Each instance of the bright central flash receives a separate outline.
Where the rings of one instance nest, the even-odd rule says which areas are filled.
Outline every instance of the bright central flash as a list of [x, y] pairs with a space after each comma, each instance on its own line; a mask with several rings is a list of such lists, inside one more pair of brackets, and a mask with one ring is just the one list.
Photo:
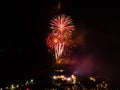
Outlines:
[[60, 31], [63, 31], [64, 27], [64, 25], [62, 23], [60, 26]]
[[56, 39], [54, 39], [54, 43], [57, 43], [59, 41]]

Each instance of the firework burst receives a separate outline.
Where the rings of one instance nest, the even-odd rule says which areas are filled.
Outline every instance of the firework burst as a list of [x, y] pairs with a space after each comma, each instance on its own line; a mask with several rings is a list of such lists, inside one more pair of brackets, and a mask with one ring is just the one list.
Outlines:
[[72, 23], [71, 17], [69, 16], [64, 15], [60, 15], [56, 17], [52, 20], [51, 21], [50, 26], [51, 24], [51, 29], [52, 29], [60, 33], [64, 33], [65, 31], [69, 31], [74, 30], [74, 25]]
[[48, 35], [47, 40], [47, 44], [50, 49], [54, 50], [55, 54], [55, 57], [57, 61], [62, 55], [64, 51], [64, 47], [67, 46], [69, 46], [69, 44], [71, 40], [72, 31], [74, 30], [74, 25], [72, 23], [71, 17], [69, 16], [64, 15], [60, 15], [58, 16], [57, 16], [51, 20], [50, 25], [52, 26], [50, 28], [53, 30], [51, 34]]

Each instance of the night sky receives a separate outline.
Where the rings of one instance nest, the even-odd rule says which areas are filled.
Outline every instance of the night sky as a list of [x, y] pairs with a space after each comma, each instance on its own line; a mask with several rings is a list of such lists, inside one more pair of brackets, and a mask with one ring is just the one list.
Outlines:
[[[77, 45], [72, 49], [73, 51], [73, 56], [77, 57], [86, 57], [91, 55], [92, 56], [96, 58], [94, 64], [94, 68], [98, 67], [100, 69], [96, 69], [97, 73], [99, 73], [107, 77], [111, 80], [117, 84], [120, 83], [120, 69], [119, 71], [120, 65], [120, 44], [119, 40], [120, 36], [120, 16], [119, 12], [92, 12], [84, 11], [84, 7], [81, 7], [82, 3], [78, 2], [71, 1], [67, 2], [68, 1], [61, 0], [61, 8], [60, 12], [57, 8], [58, 2], [58, 0], [40, 0], [40, 2], [16, 2], [15, 6], [10, 7], [6, 7], [7, 12], [3, 18], [3, 27], [0, 31], [0, 73], [0, 80], [8, 80], [6, 81], [13, 80], [19, 80], [31, 77], [37, 74], [42, 70], [48, 67], [51, 63], [53, 58], [52, 56], [48, 51], [48, 49], [45, 41], [47, 36], [51, 31], [49, 27], [49, 22], [51, 18], [60, 13], [63, 13], [72, 17], [74, 25], [76, 26], [76, 30], [73, 36], [73, 38], [76, 34], [78, 36], [74, 38], [78, 40], [72, 40], [75, 41], [79, 41], [74, 43]], [[80, 35], [80, 39], [77, 39], [79, 37]]]

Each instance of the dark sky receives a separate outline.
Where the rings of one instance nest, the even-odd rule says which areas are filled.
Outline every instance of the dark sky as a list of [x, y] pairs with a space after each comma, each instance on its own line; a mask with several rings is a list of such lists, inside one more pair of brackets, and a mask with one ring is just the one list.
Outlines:
[[[119, 82], [120, 70], [119, 71], [120, 65], [119, 66], [120, 60], [120, 56], [119, 58], [120, 50], [120, 44], [119, 40], [120, 36], [120, 16], [119, 12], [91, 12], [92, 8], [87, 8], [91, 10], [85, 10], [83, 9], [87, 6], [82, 7], [80, 2], [69, 1], [69, 2], [62, 0], [64, 1], [61, 0], [61, 11], [60, 11], [56, 8], [59, 1], [55, 0], [40, 0], [40, 2], [23, 2], [21, 1], [10, 7], [6, 7], [5, 15], [4, 13], [3, 16], [3, 27], [0, 31], [0, 64], [0, 69], [1, 73], [0, 80], [11, 80], [22, 79], [33, 75], [41, 70], [45, 67], [49, 66], [50, 60], [52, 60], [51, 56], [48, 52], [45, 40], [47, 36], [50, 32], [49, 26], [49, 22], [51, 18], [61, 12], [71, 16], [75, 25], [77, 30], [74, 32], [88, 32], [88, 33], [84, 39], [85, 41], [86, 49], [88, 50], [81, 52], [83, 51], [76, 51], [80, 57], [79, 53], [97, 53], [97, 57], [100, 63], [101, 62], [102, 63], [100, 73], [109, 77], [114, 81], [117, 83]], [[81, 50], [81, 48], [77, 47], [77, 50]]]

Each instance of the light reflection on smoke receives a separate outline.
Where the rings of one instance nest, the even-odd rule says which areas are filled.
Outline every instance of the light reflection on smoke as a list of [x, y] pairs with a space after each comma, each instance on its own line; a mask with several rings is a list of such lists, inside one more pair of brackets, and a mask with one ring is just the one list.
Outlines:
[[89, 56], [84, 57], [80, 58], [76, 58], [74, 57], [68, 60], [69, 64], [68, 62], [69, 66], [69, 70], [72, 71], [73, 71], [73, 73], [80, 75], [84, 75], [93, 73], [97, 68], [96, 69], [95, 62], [95, 57], [89, 55]]

